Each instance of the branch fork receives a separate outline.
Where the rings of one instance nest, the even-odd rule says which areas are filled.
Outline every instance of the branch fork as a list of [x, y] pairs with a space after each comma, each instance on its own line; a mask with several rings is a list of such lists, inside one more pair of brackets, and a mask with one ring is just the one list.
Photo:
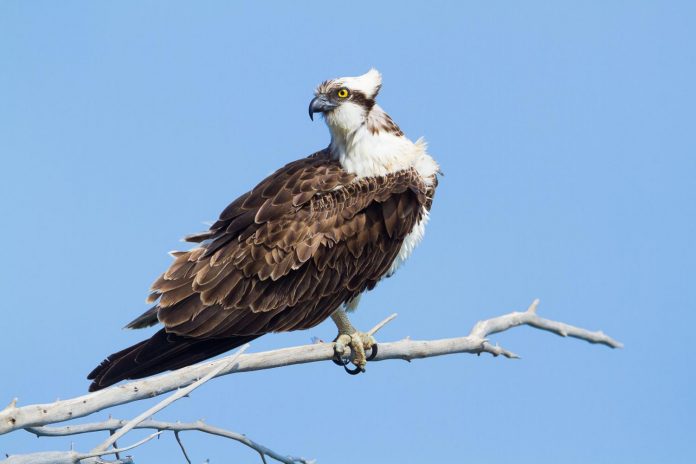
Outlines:
[[[87, 454], [73, 451], [36, 453], [11, 456], [0, 464], [50, 463], [55, 464], [71, 463], [88, 464], [102, 462], [99, 457], [119, 453], [140, 446], [165, 431], [172, 431], [187, 461], [191, 462], [178, 433], [184, 431], [199, 431], [235, 440], [255, 450], [265, 464], [266, 456], [286, 464], [306, 464], [313, 462], [302, 458], [284, 456], [239, 434], [206, 424], [202, 421], [187, 423], [154, 421], [152, 416], [213, 378], [230, 374], [331, 360], [334, 355], [333, 343], [313, 343], [313, 344], [245, 355], [246, 345], [230, 356], [145, 379], [134, 381], [70, 399], [19, 407], [15, 398], [0, 413], [0, 435], [23, 429], [40, 436], [65, 436], [98, 431], [110, 431], [110, 437]], [[455, 338], [431, 340], [413, 340], [408, 337], [399, 341], [380, 343], [377, 355], [371, 362], [398, 359], [409, 361], [416, 359], [460, 353], [480, 354], [485, 353], [513, 359], [520, 358], [516, 354], [488, 341], [488, 336], [522, 325], [526, 325], [565, 337], [571, 337], [612, 348], [623, 348], [622, 344], [600, 331], [590, 331], [564, 323], [541, 318], [537, 313], [539, 302], [537, 298], [522, 312], [515, 312], [477, 322], [467, 336]], [[175, 390], [176, 392], [130, 421], [111, 419], [103, 422], [56, 427], [46, 425], [86, 416], [114, 406], [160, 395]], [[134, 428], [147, 428], [157, 430], [153, 434], [125, 448], [114, 449], [116, 441]], [[367, 334], [373, 335], [397, 316], [393, 314], [374, 326]], [[118, 458], [110, 463], [126, 464], [134, 462], [128, 458]]]

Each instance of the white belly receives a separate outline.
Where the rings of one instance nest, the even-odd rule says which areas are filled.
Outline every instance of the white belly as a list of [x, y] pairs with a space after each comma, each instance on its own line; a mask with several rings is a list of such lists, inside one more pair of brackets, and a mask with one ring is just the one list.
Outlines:
[[385, 277], [389, 277], [394, 274], [399, 267], [405, 262], [422, 239], [425, 233], [425, 227], [429, 219], [429, 212], [427, 209], [423, 208], [421, 220], [416, 224], [411, 232], [405, 237], [399, 252], [391, 266]]

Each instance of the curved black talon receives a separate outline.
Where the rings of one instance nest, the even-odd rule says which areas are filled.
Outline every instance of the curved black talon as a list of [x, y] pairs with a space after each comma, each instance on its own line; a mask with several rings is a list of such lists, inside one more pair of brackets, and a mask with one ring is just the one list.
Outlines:
[[365, 371], [365, 370], [358, 367], [357, 366], [353, 369], [348, 368], [347, 365], [344, 365], [344, 368], [347, 373], [351, 375], [356, 375], [360, 373]]
[[368, 361], [374, 360], [378, 353], [378, 346], [375, 342], [370, 348], [371, 350], [371, 354], [365, 359]]
[[337, 365], [340, 366], [344, 367], [349, 364], [350, 360], [350, 359], [341, 357], [337, 354], [336, 353], [332, 359], [332, 362]]

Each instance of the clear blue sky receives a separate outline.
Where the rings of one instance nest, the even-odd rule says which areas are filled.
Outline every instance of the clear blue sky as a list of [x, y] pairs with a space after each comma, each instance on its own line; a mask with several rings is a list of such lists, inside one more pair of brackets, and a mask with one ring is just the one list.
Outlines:
[[[3, 254], [0, 401], [44, 402], [85, 393], [85, 376], [105, 355], [145, 337], [148, 332], [127, 332], [120, 327], [144, 310], [148, 286], [170, 262], [167, 251], [181, 247], [180, 236], [201, 230], [225, 205], [280, 165], [328, 145], [325, 124], [308, 120], [307, 107], [315, 85], [326, 78], [363, 73], [373, 65], [385, 75], [380, 103], [412, 139], [424, 135], [444, 171], [425, 241], [401, 272], [365, 297], [353, 322], [365, 329], [395, 310], [401, 315], [380, 333], [380, 340], [463, 336], [477, 320], [522, 308], [539, 296], [543, 316], [610, 333], [627, 345], [618, 351], [523, 328], [493, 338], [524, 357], [520, 361], [462, 355], [412, 362], [384, 362], [371, 366], [365, 376], [349, 377], [329, 362], [226, 377], [214, 381], [158, 416], [164, 419], [199, 419], [241, 432], [282, 452], [316, 458], [322, 463], [374, 462], [601, 463], [687, 462], [693, 451], [696, 384], [691, 353], [696, 325], [696, 163], [695, 118], [696, 46], [693, 2], [617, 1], [567, 2], [351, 3], [117, 2], [3, 1], [0, 5], [0, 203]], [[183, 437], [195, 462], [255, 462], [258, 457], [238, 444], [188, 433]], [[310, 331], [264, 337], [252, 344], [255, 352], [334, 337], [336, 328], [329, 321]], [[69, 447], [70, 439], [39, 439], [20, 433], [0, 438], [1, 454]], [[182, 462], [175, 440], [169, 436], [135, 451], [138, 462]], [[145, 404], [118, 408], [112, 414], [128, 419], [144, 409]], [[71, 439], [79, 449], [90, 449], [103, 435]]]

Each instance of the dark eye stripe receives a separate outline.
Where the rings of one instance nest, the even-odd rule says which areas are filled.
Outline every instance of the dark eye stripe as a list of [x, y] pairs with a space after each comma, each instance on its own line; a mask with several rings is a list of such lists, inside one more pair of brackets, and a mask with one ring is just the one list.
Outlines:
[[354, 102], [364, 107], [368, 111], [372, 109], [375, 104], [375, 100], [367, 97], [365, 94], [359, 91], [355, 91], [352, 93], [351, 100]]

